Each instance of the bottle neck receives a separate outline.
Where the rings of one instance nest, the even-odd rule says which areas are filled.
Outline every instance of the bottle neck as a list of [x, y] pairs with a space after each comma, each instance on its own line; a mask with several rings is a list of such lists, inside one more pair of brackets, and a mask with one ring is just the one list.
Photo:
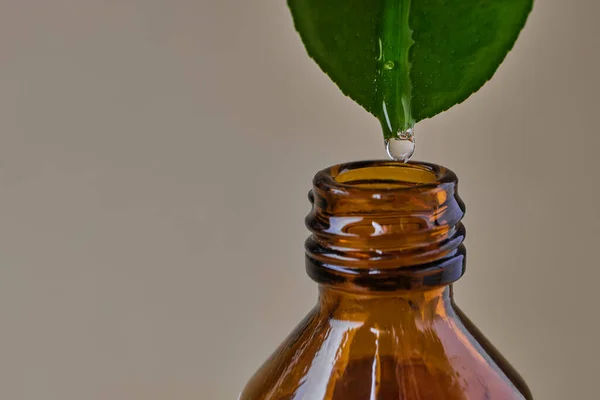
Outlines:
[[306, 218], [306, 224], [312, 234], [306, 241], [306, 266], [309, 276], [319, 283], [350, 291], [385, 292], [439, 287], [456, 281], [464, 272], [466, 251], [462, 243], [466, 234], [461, 221], [464, 214], [464, 206], [457, 193], [457, 176], [449, 170], [432, 164], [411, 162], [405, 163], [390, 161], [366, 161], [338, 165], [318, 172], [313, 181], [314, 186], [309, 195], [313, 208]]
[[378, 325], [396, 325], [399, 320], [411, 321], [405, 327], [419, 322], [426, 323], [441, 318], [445, 319], [454, 315], [453, 304], [453, 297], [451, 285], [431, 288], [427, 288], [381, 292], [361, 292], [347, 291], [335, 286], [325, 285], [320, 285], [319, 292], [319, 303], [321, 310], [334, 319], [352, 321], [376, 321]]

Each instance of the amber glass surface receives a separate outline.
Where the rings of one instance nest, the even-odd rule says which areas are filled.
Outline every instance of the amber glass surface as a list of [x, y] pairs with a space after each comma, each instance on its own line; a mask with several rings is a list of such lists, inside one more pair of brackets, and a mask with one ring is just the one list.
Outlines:
[[457, 178], [450, 170], [431, 164], [384, 161], [369, 161], [338, 165], [316, 173], [309, 198], [314, 206], [305, 221], [312, 234], [306, 241], [306, 266], [309, 276], [320, 285], [318, 304], [254, 375], [241, 394], [240, 400], [331, 400], [369, 400], [478, 399], [485, 400], [532, 399], [531, 394], [521, 378], [453, 303], [451, 284], [463, 274], [465, 265], [464, 228], [460, 221], [464, 214], [464, 205], [457, 195]]

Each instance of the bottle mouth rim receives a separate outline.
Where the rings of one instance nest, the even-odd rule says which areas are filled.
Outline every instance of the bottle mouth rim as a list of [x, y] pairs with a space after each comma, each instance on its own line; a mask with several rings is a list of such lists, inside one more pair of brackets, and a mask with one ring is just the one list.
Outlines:
[[366, 160], [338, 164], [324, 169], [318, 172], [313, 179], [314, 186], [326, 191], [342, 194], [352, 192], [384, 193], [388, 194], [413, 190], [433, 189], [445, 184], [459, 182], [456, 174], [447, 168], [431, 163], [412, 161], [405, 163], [400, 161], [384, 160]]

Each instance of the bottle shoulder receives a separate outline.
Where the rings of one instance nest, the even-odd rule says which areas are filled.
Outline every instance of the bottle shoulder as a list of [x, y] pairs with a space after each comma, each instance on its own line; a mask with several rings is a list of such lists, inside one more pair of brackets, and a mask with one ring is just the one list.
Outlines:
[[364, 319], [339, 319], [315, 307], [254, 375], [240, 396], [240, 400], [267, 400], [308, 399], [312, 400], [429, 399], [449, 400], [478, 399], [502, 400], [513, 399], [532, 399], [531, 394], [519, 376], [460, 310], [446, 318], [436, 318], [426, 323], [417, 319], [401, 319], [384, 323], [365, 315]]

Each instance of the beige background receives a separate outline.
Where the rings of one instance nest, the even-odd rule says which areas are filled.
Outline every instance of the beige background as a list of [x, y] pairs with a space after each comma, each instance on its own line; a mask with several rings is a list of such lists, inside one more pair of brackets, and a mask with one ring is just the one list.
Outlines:
[[[305, 274], [303, 261], [304, 217], [310, 206], [305, 198], [314, 172], [335, 162], [384, 157], [377, 121], [341, 95], [305, 54], [283, 0], [0, 0], [0, 398], [8, 400], [234, 399], [250, 374], [313, 305], [316, 287]], [[537, 400], [596, 399], [600, 328], [597, 297], [600, 183], [598, 178], [600, 63], [599, 1], [538, 0], [525, 32], [493, 80], [462, 105], [417, 126], [418, 149], [415, 158], [446, 165], [458, 173], [467, 208], [469, 269], [457, 286], [457, 301], [529, 382]]]

